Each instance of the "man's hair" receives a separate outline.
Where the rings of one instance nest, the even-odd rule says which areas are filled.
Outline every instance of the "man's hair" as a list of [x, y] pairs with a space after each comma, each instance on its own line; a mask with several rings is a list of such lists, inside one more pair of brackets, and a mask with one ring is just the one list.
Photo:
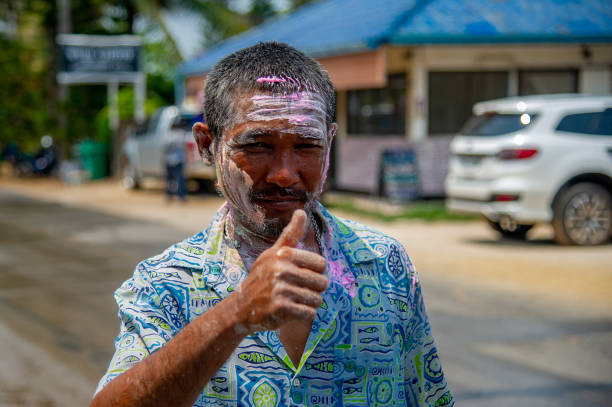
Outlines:
[[230, 124], [234, 116], [233, 106], [237, 96], [248, 92], [257, 91], [275, 94], [288, 94], [307, 91], [318, 94], [325, 102], [326, 122], [328, 126], [333, 122], [335, 114], [335, 96], [332, 83], [327, 72], [318, 62], [287, 44], [275, 42], [261, 42], [256, 45], [240, 50], [224, 58], [216, 64], [208, 74], [206, 80], [204, 104], [204, 112], [206, 121], [215, 138], [220, 137]]

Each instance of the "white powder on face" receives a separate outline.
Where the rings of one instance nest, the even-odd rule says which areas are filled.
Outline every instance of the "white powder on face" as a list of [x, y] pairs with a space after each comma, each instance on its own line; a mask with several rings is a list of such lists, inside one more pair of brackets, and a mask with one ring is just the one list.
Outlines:
[[265, 217], [263, 209], [252, 203], [250, 197], [253, 185], [253, 180], [247, 172], [239, 168], [229, 155], [229, 148], [225, 142], [221, 148], [221, 158], [218, 163], [220, 168], [218, 172], [220, 176], [219, 184], [224, 195], [234, 209], [238, 211], [253, 222], [259, 224], [263, 224]]
[[[219, 143], [217, 169], [220, 189], [234, 209], [234, 219], [240, 221], [234, 232], [237, 236], [246, 235], [246, 229], [269, 237], [283, 229], [278, 219], [267, 220], [263, 209], [251, 201], [252, 192], [254, 185], [253, 179], [233, 161], [232, 155], [243, 145], [257, 142], [259, 130], [266, 131], [266, 123], [276, 121], [271, 128], [279, 136], [296, 135], [322, 147], [320, 177], [319, 181], [309, 193], [309, 207], [322, 191], [329, 162], [330, 145], [336, 125], [327, 130], [325, 102], [318, 94], [310, 92], [297, 92], [292, 94], [279, 94], [256, 93], [250, 97], [237, 101], [234, 119], [235, 126], [247, 124], [240, 133], [229, 139], [223, 138]], [[284, 129], [282, 123], [287, 123]]]
[[261, 121], [265, 122], [275, 120], [285, 120], [293, 126], [283, 132], [290, 134], [301, 134], [302, 136], [318, 140], [327, 145], [325, 102], [318, 94], [309, 92], [297, 92], [290, 94], [264, 94], [256, 93], [251, 98], [252, 107], [246, 112], [245, 118], [249, 121]]

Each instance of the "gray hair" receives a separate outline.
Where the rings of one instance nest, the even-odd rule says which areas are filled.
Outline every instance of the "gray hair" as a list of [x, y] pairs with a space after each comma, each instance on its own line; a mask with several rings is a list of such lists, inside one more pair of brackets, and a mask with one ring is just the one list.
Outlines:
[[296, 49], [286, 44], [275, 42], [261, 42], [256, 45], [240, 50], [224, 58], [216, 64], [208, 74], [206, 80], [204, 103], [204, 111], [206, 122], [217, 140], [230, 125], [235, 116], [233, 106], [237, 96], [254, 91], [260, 91], [275, 94], [288, 94], [307, 91], [318, 94], [324, 101], [327, 128], [334, 121], [335, 113], [335, 94], [329, 75], [319, 63]]

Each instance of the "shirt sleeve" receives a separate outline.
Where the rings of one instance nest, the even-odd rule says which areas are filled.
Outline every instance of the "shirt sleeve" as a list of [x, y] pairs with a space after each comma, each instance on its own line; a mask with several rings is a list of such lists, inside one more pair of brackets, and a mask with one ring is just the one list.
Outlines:
[[454, 406], [454, 400], [445, 380], [435, 343], [431, 330], [423, 298], [421, 286], [418, 275], [406, 255], [408, 270], [408, 281], [409, 309], [411, 313], [406, 333], [407, 353], [405, 368], [405, 386], [407, 406]]
[[132, 278], [123, 283], [121, 287], [114, 294], [119, 309], [118, 316], [120, 320], [120, 328], [119, 333], [115, 340], [115, 351], [108, 368], [98, 385], [96, 393], [117, 376], [126, 371], [151, 354], [159, 349], [169, 341], [174, 334], [173, 329], [165, 312], [160, 298], [153, 286], [145, 265], [141, 263], [136, 269]]

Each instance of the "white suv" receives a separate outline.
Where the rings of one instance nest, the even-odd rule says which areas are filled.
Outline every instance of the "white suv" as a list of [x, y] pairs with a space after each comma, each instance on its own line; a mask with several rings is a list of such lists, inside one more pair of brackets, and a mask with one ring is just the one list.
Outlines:
[[544, 95], [499, 99], [476, 104], [473, 109], [474, 115], [451, 143], [451, 158], [446, 183], [447, 207], [453, 211], [483, 214], [494, 229], [506, 237], [525, 238], [527, 231], [535, 224], [541, 222], [553, 223], [556, 241], [562, 244], [592, 245], [606, 243], [611, 238], [612, 226], [612, 96], [573, 95]]

